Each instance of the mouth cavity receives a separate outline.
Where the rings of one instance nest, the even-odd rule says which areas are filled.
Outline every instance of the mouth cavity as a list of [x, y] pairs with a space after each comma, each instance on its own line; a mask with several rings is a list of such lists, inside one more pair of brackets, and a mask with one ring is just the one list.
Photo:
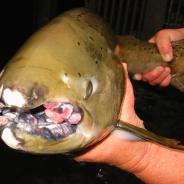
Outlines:
[[17, 129], [25, 133], [32, 135], [36, 135], [40, 136], [45, 139], [50, 140], [55, 140], [64, 138], [76, 132], [77, 128], [83, 117], [83, 112], [81, 108], [72, 104], [68, 102], [54, 102], [50, 103], [46, 103], [40, 106], [30, 110], [26, 112], [22, 111], [19, 111], [15, 109], [6, 107], [1, 104], [0, 105], [0, 126], [8, 127], [12, 129]]

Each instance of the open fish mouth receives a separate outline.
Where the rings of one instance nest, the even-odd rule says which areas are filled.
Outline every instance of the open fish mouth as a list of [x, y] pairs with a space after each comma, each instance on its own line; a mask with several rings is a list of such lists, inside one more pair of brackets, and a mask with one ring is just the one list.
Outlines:
[[51, 103], [46, 103], [36, 108], [32, 109], [28, 111], [23, 111], [11, 108], [6, 107], [5, 105], [1, 104], [0, 111], [0, 126], [2, 127], [12, 129], [10, 130], [16, 129], [25, 133], [32, 135], [36, 135], [48, 140], [56, 140], [64, 138], [70, 135], [75, 133], [77, 129], [77, 127], [83, 118], [83, 110], [79, 107], [72, 104], [68, 102], [53, 102]]

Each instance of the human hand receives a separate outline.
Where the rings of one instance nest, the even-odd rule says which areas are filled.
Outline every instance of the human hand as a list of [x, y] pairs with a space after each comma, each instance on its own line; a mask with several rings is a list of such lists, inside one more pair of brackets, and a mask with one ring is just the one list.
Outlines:
[[[143, 155], [146, 149], [144, 148], [148, 145], [146, 144], [139, 145], [135, 145], [134, 146], [135, 142], [125, 139], [126, 134], [125, 134], [119, 130], [116, 130], [105, 139], [98, 143], [80, 156], [76, 157], [76, 160], [81, 161], [96, 162], [100, 162], [105, 163], [126, 169], [129, 169], [130, 167], [132, 170], [135, 164], [137, 169], [137, 162], [142, 159], [142, 155]], [[124, 66], [126, 74], [126, 79], [125, 96], [122, 104], [121, 111], [119, 117], [120, 120], [131, 123], [137, 126], [142, 127], [143, 127], [143, 124], [136, 114], [134, 108], [134, 95], [132, 85], [129, 79], [127, 72], [126, 66], [124, 63]], [[129, 147], [133, 146], [131, 149]]]
[[[88, 150], [79, 156], [75, 157], [75, 160], [79, 161], [103, 163], [115, 166], [132, 173], [142, 180], [146, 183], [158, 184], [171, 183], [179, 183], [184, 180], [184, 171], [183, 173], [184, 165], [183, 152], [178, 151], [173, 149], [166, 148], [154, 143], [142, 141], [134, 141], [126, 139], [126, 134], [125, 134], [119, 130], [116, 130], [100, 142], [93, 146]], [[134, 107], [134, 96], [132, 86], [128, 76], [126, 68], [126, 89], [124, 101], [123, 101], [120, 114], [120, 120], [128, 122], [140, 127], [144, 128], [142, 121], [138, 117], [135, 112]], [[174, 173], [172, 172], [174, 167]]]
[[[182, 39], [184, 39], [184, 28], [179, 28], [181, 29], [164, 29], [158, 32], [150, 39], [149, 38], [149, 43], [156, 44], [159, 51], [164, 61], [168, 62], [172, 60], [173, 56], [173, 51], [171, 43], [173, 41], [178, 41]], [[141, 74], [136, 74], [134, 79], [146, 81], [150, 83], [152, 85], [160, 85], [161, 87], [165, 87], [169, 85], [171, 80], [171, 72], [169, 67], [164, 67], [158, 66], [160, 67], [157, 67], [151, 71]]]

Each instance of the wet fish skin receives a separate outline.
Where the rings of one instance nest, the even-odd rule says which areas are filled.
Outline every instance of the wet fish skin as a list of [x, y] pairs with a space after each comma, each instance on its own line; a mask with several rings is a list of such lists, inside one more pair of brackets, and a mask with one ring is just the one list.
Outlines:
[[[1, 101], [5, 100], [4, 108], [8, 108], [19, 109], [19, 111], [26, 112], [46, 103], [54, 102], [58, 103], [62, 102], [67, 103], [68, 101], [75, 106], [80, 108], [83, 113], [83, 118], [77, 126], [75, 133], [60, 139], [48, 139], [38, 135], [29, 134], [16, 128], [15, 124], [7, 124], [0, 122], [1, 137], [10, 147], [31, 153], [48, 154], [57, 154], [59, 153], [66, 154], [83, 149], [99, 141], [108, 135], [116, 128], [128, 131], [144, 140], [154, 142], [177, 149], [184, 149], [178, 145], [179, 141], [163, 138], [145, 130], [135, 127], [135, 126], [119, 120], [119, 114], [125, 91], [125, 73], [119, 58], [114, 53], [116, 43], [116, 37], [104, 22], [97, 16], [86, 9], [78, 8], [67, 12], [58, 17], [32, 35], [5, 67], [0, 79], [1, 93]], [[13, 103], [13, 105], [8, 104], [9, 97], [4, 98], [5, 89], [15, 90], [21, 94], [25, 101], [20, 104]], [[46, 133], [46, 137], [50, 137], [50, 133], [46, 132], [41, 133]], [[19, 140], [23, 141], [19, 145]]]
[[172, 76], [171, 85], [173, 86], [182, 92], [184, 92], [184, 40], [173, 42], [172, 43], [174, 56], [172, 61], [170, 62], [164, 62], [156, 46], [145, 41], [142, 41], [130, 35], [126, 35], [124, 36], [119, 36], [117, 37], [118, 41], [121, 51], [121, 56], [124, 62], [126, 62], [128, 66], [128, 70], [131, 75], [133, 75], [137, 73], [141, 73], [149, 71], [154, 69], [155, 67], [160, 66], [167, 66], [171, 68], [171, 72]]

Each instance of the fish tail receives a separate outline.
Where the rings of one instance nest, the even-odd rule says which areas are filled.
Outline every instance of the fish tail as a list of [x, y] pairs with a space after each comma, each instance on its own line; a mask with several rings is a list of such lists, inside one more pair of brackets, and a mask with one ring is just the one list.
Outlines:
[[142, 128], [137, 127], [131, 124], [124, 122], [120, 121], [115, 125], [116, 129], [124, 130], [130, 133], [135, 135], [137, 137], [143, 139], [141, 140], [149, 141], [155, 143], [171, 148], [179, 150], [183, 150], [184, 152], [184, 145], [181, 144], [181, 141], [175, 139], [169, 138], [164, 137], [151, 132]]

